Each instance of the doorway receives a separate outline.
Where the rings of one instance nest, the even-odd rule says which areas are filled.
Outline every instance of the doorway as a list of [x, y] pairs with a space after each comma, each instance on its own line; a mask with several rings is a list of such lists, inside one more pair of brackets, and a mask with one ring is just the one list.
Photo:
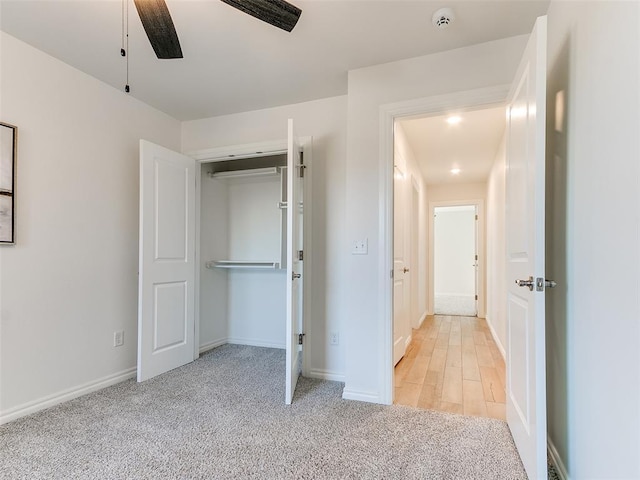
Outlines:
[[478, 217], [476, 205], [462, 205], [458, 206], [442, 206], [434, 208], [434, 314], [473, 317], [477, 317], [478, 255], [477, 222]]
[[[394, 131], [394, 296], [394, 403], [461, 414], [505, 419], [505, 362], [484, 315], [486, 252], [485, 243], [485, 205], [487, 197], [487, 181], [504, 133], [504, 105], [458, 112], [464, 127], [453, 127], [448, 121], [451, 115], [442, 113], [421, 118], [397, 119]], [[426, 281], [417, 294], [427, 300], [421, 316], [411, 312], [410, 316], [420, 318], [402, 337], [399, 326], [407, 323], [405, 318], [412, 309], [403, 306], [416, 304], [398, 293], [413, 291], [414, 280], [409, 274], [415, 265], [412, 259], [416, 254], [410, 242], [413, 230], [427, 229], [427, 244], [421, 247], [426, 255], [425, 276]], [[422, 186], [425, 206], [423, 215], [416, 218], [412, 195], [406, 177], [410, 171], [413, 181]], [[424, 139], [431, 144], [425, 151], [416, 142], [415, 138]], [[402, 353], [398, 350], [399, 339], [407, 342]], [[398, 152], [404, 152], [405, 158], [398, 158]]]

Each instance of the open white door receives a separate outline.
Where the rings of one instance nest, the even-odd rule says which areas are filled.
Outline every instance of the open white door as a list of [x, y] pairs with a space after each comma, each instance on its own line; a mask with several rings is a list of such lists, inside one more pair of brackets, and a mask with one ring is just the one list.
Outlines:
[[406, 351], [407, 341], [411, 331], [410, 322], [411, 279], [410, 274], [410, 235], [408, 234], [407, 215], [408, 208], [407, 203], [407, 186], [406, 173], [402, 172], [397, 164], [394, 168], [394, 215], [393, 219], [394, 239], [393, 306], [393, 363], [394, 367], [402, 359]]
[[137, 380], [143, 381], [190, 362], [194, 360], [195, 212], [195, 160], [146, 141], [140, 141], [140, 221], [139, 286]]
[[287, 286], [286, 290], [287, 304], [286, 353], [286, 383], [285, 404], [291, 404], [298, 378], [301, 372], [302, 326], [303, 298], [303, 263], [302, 259], [303, 243], [303, 189], [304, 167], [298, 143], [294, 134], [293, 120], [289, 119], [288, 124], [287, 182]]
[[546, 17], [540, 17], [536, 22], [510, 92], [507, 110], [507, 172], [506, 176], [507, 198], [506, 226], [507, 246], [507, 320], [508, 324], [507, 373], [507, 421], [527, 473], [530, 479], [547, 478], [546, 442], [545, 317], [545, 243], [544, 239], [545, 159], [546, 52]]

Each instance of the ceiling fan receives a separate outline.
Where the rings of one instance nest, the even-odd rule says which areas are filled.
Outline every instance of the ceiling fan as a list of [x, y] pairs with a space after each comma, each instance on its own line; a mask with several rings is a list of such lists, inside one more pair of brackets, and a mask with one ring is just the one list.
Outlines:
[[[148, 38], [158, 58], [163, 59], [183, 58], [182, 52], [177, 34], [165, 0], [133, 0]], [[263, 21], [289, 32], [293, 30], [301, 14], [301, 9], [283, 0], [221, 0], [225, 3]]]

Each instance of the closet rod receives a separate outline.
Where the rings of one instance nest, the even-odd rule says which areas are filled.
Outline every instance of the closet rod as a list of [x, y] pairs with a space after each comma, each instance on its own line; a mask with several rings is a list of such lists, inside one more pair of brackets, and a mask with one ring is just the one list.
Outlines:
[[264, 262], [242, 261], [220, 260], [218, 261], [210, 261], [205, 263], [205, 267], [210, 269], [217, 268], [241, 268], [264, 269], [280, 269], [280, 263], [276, 262]]

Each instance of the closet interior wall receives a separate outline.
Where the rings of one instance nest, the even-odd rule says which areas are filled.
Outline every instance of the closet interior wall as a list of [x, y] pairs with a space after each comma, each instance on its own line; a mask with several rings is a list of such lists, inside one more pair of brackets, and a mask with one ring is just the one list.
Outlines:
[[[280, 348], [285, 348], [286, 294], [286, 266], [283, 260], [283, 242], [287, 240], [283, 223], [286, 213], [279, 203], [283, 200], [282, 174], [286, 175], [286, 169], [278, 168], [276, 174], [229, 177], [211, 176], [212, 163], [204, 163], [201, 168], [200, 243], [200, 343], [211, 345], [229, 343]], [[223, 261], [274, 263], [274, 267], [222, 268], [213, 264]]]

